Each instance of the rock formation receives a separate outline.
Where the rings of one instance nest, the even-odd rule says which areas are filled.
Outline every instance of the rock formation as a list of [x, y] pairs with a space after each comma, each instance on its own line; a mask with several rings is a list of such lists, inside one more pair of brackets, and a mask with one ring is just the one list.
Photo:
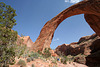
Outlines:
[[67, 55], [66, 52], [66, 50], [71, 48], [69, 44], [61, 44], [63, 45], [59, 45], [55, 50], [55, 53], [59, 55], [63, 54], [66, 55]]
[[17, 41], [17, 45], [25, 45], [29, 48], [32, 49], [32, 45], [34, 44], [30, 38], [31, 37], [27, 36], [20, 37], [18, 34], [17, 39], [18, 37]]
[[62, 21], [71, 16], [80, 14], [84, 14], [84, 16], [87, 22], [90, 26], [96, 33], [96, 34], [100, 36], [100, 0], [85, 0], [83, 1], [82, 1], [74, 5], [73, 5], [70, 7], [66, 9], [53, 18], [45, 24], [41, 31], [39, 36], [35, 42], [33, 48], [34, 51], [42, 50], [41, 51], [45, 49], [43, 48], [50, 48], [50, 45], [55, 31], [58, 26]]
[[[76, 44], [70, 43], [72, 44], [66, 45], [65, 44], [58, 46], [55, 50], [55, 54], [56, 52], [59, 56], [59, 52], [60, 52], [67, 56], [67, 55], [71, 55], [75, 56], [81, 53], [82, 54], [87, 55], [86, 59], [85, 61], [84, 57], [77, 57], [75, 61], [76, 62], [84, 64], [86, 63], [86, 65], [90, 66], [88, 67], [93, 67], [97, 66], [100, 67], [100, 37], [95, 34], [94, 34], [90, 36], [81, 37], [79, 41], [76, 43], [78, 44], [74, 43]], [[81, 60], [83, 60], [79, 62], [78, 59]]]
[[[94, 34], [90, 36], [81, 37], [80, 39], [79, 42], [75, 43], [74, 45], [73, 43], [67, 45], [66, 44], [63, 44], [57, 47], [57, 48], [55, 49], [55, 53], [57, 53], [58, 54], [59, 51], [64, 53], [65, 56], [66, 55], [67, 56], [67, 55], [72, 55], [75, 56], [81, 53], [81, 54], [84, 54], [84, 55], [90, 55], [92, 50], [95, 50], [96, 51], [96, 50], [100, 50], [99, 44], [100, 45], [100, 43], [99, 42], [97, 42], [100, 38], [99, 36], [96, 35], [96, 34]], [[95, 45], [94, 45], [95, 42]], [[95, 46], [95, 47], [94, 46]], [[91, 47], [91, 48], [90, 48]], [[94, 49], [95, 48], [95, 49]]]
[[98, 38], [94, 41], [93, 40], [91, 47], [90, 45], [91, 53], [91, 54], [86, 57], [86, 65], [88, 65], [90, 67], [97, 67], [95, 66], [100, 67], [100, 37]]

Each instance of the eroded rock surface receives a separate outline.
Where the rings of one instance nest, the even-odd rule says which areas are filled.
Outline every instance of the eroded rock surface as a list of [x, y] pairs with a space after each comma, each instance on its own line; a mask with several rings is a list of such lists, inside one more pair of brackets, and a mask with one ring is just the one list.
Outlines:
[[58, 46], [55, 50], [56, 53], [58, 53], [58, 51], [63, 52], [66, 56], [69, 55], [73, 55], [74, 56], [80, 54], [80, 53], [86, 55], [90, 55], [92, 50], [93, 53], [93, 49], [96, 53], [96, 51], [100, 50], [100, 45], [99, 41], [100, 37], [95, 34], [94, 34], [90, 36], [81, 37], [79, 41], [80, 42], [78, 42], [74, 44], [70, 43], [72, 44], [66, 44], [68, 45], [65, 44]]
[[29, 48], [32, 49], [32, 44], [33, 46], [34, 42], [33, 43], [29, 36], [26, 36], [20, 37], [18, 34], [17, 38], [18, 37], [17, 41], [17, 45], [25, 45]]
[[[76, 42], [73, 46], [73, 44], [65, 45], [65, 44], [58, 46], [55, 50], [55, 51], [59, 56], [59, 51], [65, 55], [68, 56], [66, 55], [71, 55], [75, 56], [81, 53], [82, 54], [87, 55], [87, 57], [86, 58], [82, 57], [77, 57], [75, 61], [76, 62], [88, 65], [89, 67], [93, 67], [98, 66], [99, 67], [100, 65], [100, 37], [95, 34], [94, 34], [90, 36], [81, 37], [79, 41], [79, 43], [78, 41], [76, 45]], [[78, 59], [81, 60], [83, 61], [78, 61]]]
[[100, 37], [91, 43], [93, 44], [90, 46], [91, 52], [91, 54], [86, 57], [86, 64], [90, 67], [100, 67]]

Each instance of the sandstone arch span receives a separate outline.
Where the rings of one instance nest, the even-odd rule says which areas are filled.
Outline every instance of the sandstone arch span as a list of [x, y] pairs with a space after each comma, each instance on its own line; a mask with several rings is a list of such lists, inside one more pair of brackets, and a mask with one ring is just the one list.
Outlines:
[[87, 22], [90, 26], [97, 34], [98, 35], [100, 36], [100, 0], [86, 0], [82, 1], [74, 5], [73, 5], [70, 7], [66, 9], [53, 18], [45, 24], [41, 31], [39, 36], [35, 42], [33, 46], [33, 50], [36, 51], [41, 50], [41, 51], [45, 48], [50, 48], [50, 45], [55, 31], [59, 24], [65, 19], [71, 16], [80, 14], [84, 14], [84, 16]]

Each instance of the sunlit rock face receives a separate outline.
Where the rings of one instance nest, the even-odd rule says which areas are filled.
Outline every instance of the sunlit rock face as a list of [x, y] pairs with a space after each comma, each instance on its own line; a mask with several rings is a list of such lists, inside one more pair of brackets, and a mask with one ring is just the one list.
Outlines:
[[19, 45], [25, 45], [29, 48], [32, 49], [32, 45], [35, 43], [31, 41], [33, 40], [30, 39], [30, 36], [26, 36], [20, 37], [18, 34], [16, 44]]
[[73, 5], [70, 7], [66, 9], [53, 18], [45, 24], [41, 31], [39, 36], [35, 42], [33, 46], [33, 50], [36, 51], [41, 50], [41, 51], [45, 49], [46, 48], [50, 48], [50, 46], [54, 33], [56, 29], [62, 21], [69, 17], [80, 14], [84, 14], [84, 16], [87, 22], [90, 26], [96, 33], [99, 37], [100, 35], [100, 0], [85, 0], [83, 1], [82, 1], [74, 5]]

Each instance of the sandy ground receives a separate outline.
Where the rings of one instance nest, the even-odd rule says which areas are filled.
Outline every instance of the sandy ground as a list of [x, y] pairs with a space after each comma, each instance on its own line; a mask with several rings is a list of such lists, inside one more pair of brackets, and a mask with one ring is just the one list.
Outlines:
[[[67, 62], [67, 64], [63, 64], [60, 62], [58, 60], [56, 64], [51, 62], [52, 61], [46, 60], [48, 61], [44, 61], [40, 59], [36, 59], [33, 61], [27, 63], [26, 60], [27, 59], [22, 59], [25, 60], [26, 64], [26, 67], [32, 67], [32, 64], [34, 64], [34, 67], [88, 67], [88, 66], [74, 62], [69, 62], [71, 63]], [[11, 65], [8, 67], [20, 67], [20, 66], [16, 64], [15, 65]], [[17, 59], [17, 63], [19, 60], [20, 59]]]

